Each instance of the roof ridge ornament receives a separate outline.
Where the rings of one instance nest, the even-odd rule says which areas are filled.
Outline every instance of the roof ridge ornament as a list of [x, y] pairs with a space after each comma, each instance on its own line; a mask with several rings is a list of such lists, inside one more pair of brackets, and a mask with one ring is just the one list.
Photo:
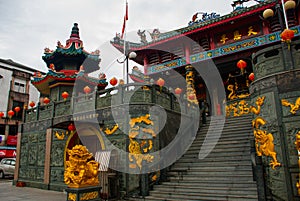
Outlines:
[[[209, 20], [215, 19], [220, 17], [220, 14], [218, 14], [215, 12], [210, 13], [204, 12], [198, 12], [194, 14], [192, 18], [192, 22], [191, 20], [188, 25], [191, 26], [195, 24], [201, 23]], [[198, 14], [201, 14], [202, 16], [200, 19], [198, 16]]]

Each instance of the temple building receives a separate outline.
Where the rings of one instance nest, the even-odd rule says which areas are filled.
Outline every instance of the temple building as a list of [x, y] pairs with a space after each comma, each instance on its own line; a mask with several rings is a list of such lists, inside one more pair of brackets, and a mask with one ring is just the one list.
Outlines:
[[31, 84], [30, 79], [36, 72], [33, 68], [23, 65], [14, 61], [10, 59], [0, 59], [0, 88], [1, 92], [0, 109], [0, 160], [3, 158], [16, 157], [17, 136], [18, 130], [19, 125], [23, 122], [24, 118], [24, 111], [29, 104], [29, 100], [38, 101], [39, 93], [37, 89]]
[[[44, 61], [49, 69], [47, 75], [35, 75], [32, 82], [41, 93], [43, 101], [25, 111], [25, 120], [18, 135], [17, 164], [14, 182], [24, 182], [27, 186], [55, 190], [65, 190], [64, 175], [66, 164], [70, 164], [68, 150], [77, 145], [85, 145], [99, 163], [101, 194], [102, 199], [131, 200], [300, 200], [300, 177], [299, 154], [300, 149], [299, 104], [300, 99], [299, 82], [299, 44], [300, 26], [299, 1], [288, 0], [283, 2], [279, 0], [259, 1], [251, 7], [243, 6], [246, 0], [232, 2], [233, 12], [223, 16], [216, 13], [196, 12], [191, 18], [186, 27], [163, 33], [155, 28], [150, 35], [151, 39], [147, 39], [146, 31], [137, 31], [141, 39], [139, 43], [123, 40], [118, 33], [110, 43], [121, 52], [125, 52], [127, 60], [134, 51], [136, 56], [133, 60], [145, 68], [142, 72], [135, 66], [129, 76], [135, 83], [123, 83], [117, 84], [115, 79], [110, 80], [111, 88], [106, 88], [107, 84], [104, 73], [93, 79], [89, 74], [99, 69], [99, 51], [89, 53], [85, 51], [79, 36], [78, 26], [75, 22], [70, 38], [64, 46], [58, 41], [56, 50], [45, 49]], [[74, 178], [80, 183], [83, 178], [78, 177]]]

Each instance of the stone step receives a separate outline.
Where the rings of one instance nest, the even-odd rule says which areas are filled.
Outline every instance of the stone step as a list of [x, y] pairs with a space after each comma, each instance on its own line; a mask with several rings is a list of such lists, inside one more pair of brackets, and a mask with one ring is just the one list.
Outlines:
[[242, 200], [248, 199], [249, 200], [257, 200], [257, 196], [250, 195], [248, 194], [238, 195], [232, 194], [229, 192], [225, 194], [220, 194], [216, 193], [210, 194], [212, 193], [192, 193], [178, 192], [174, 193], [159, 191], [160, 192], [153, 191], [151, 193], [150, 191], [150, 196], [156, 195], [158, 194], [161, 199], [162, 197], [162, 200], [166, 199], [177, 200], [181, 200], [179, 199], [186, 200], [202, 200], [215, 198], [212, 200], [231, 200], [231, 198], [238, 198]]
[[[203, 193], [212, 194], [227, 194], [242, 195], [245, 193], [245, 189], [238, 188], [224, 187], [215, 187], [213, 188], [209, 187], [205, 188], [203, 187], [185, 188], [181, 186], [162, 186], [159, 188], [154, 188], [153, 193], [155, 193], [159, 194], [162, 192], [168, 192], [176, 194], [177, 193], [183, 193], [185, 192], [190, 193], [205, 194]], [[255, 192], [257, 191], [256, 187], [250, 187], [252, 188], [247, 188], [247, 192], [253, 191]]]
[[206, 188], [238, 188], [245, 189], [249, 187], [254, 189], [256, 184], [254, 182], [248, 183], [250, 182], [241, 182], [237, 181], [233, 183], [221, 183], [212, 181], [206, 182], [196, 182], [198, 183], [193, 182], [181, 183], [175, 182], [171, 182], [171, 181], [169, 182], [163, 182], [160, 184], [162, 185], [154, 186], [154, 188], [159, 188], [159, 186], [170, 186], [174, 187], [175, 186], [179, 186], [179, 185], [183, 188], [190, 188], [197, 187], [205, 189]]
[[223, 166], [224, 167], [216, 166], [205, 166], [201, 167], [201, 166], [192, 167], [187, 169], [186, 167], [179, 167], [173, 166], [170, 172], [187, 172], [191, 171], [208, 172], [221, 172], [234, 171], [238, 170], [247, 171], [252, 171], [252, 167], [248, 165], [246, 165], [240, 166], [242, 165], [234, 166], [227, 166], [229, 167]]
[[[154, 190], [150, 191], [150, 196], [147, 196], [145, 200], [161, 200], [159, 201], [168, 200], [192, 200], [243, 200], [257, 200], [257, 188], [253, 178], [251, 161], [250, 156], [250, 140], [253, 136], [251, 124], [252, 115], [248, 115], [242, 117], [226, 118], [225, 125], [222, 124], [222, 118], [218, 117], [211, 117], [211, 122], [208, 122], [205, 126], [200, 128], [195, 140], [183, 156], [170, 167], [170, 171], [167, 172], [167, 181], [160, 185], [154, 186]], [[211, 152], [203, 159], [198, 159], [199, 150], [210, 150], [214, 146]], [[209, 136], [206, 135], [209, 129], [216, 132], [211, 132]], [[203, 145], [204, 139], [209, 141]], [[222, 132], [220, 137], [218, 132]]]

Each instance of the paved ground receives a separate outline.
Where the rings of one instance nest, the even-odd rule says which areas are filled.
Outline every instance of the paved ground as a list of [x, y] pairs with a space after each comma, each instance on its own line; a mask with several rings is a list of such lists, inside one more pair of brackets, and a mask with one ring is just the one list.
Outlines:
[[17, 187], [12, 185], [12, 180], [4, 179], [0, 179], [0, 200], [3, 201], [66, 201], [66, 194], [63, 192], [50, 191], [32, 188], [22, 187]]

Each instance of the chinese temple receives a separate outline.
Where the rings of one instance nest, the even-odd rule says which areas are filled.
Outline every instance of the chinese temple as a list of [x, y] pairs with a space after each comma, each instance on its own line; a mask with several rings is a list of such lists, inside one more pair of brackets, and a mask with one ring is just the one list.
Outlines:
[[[152, 83], [160, 79], [165, 81], [165, 86], [171, 89], [181, 88], [188, 100], [207, 106], [206, 114], [211, 115], [211, 121], [215, 115], [226, 115], [226, 120], [223, 131], [215, 150], [203, 160], [195, 161], [197, 154], [192, 154], [191, 150], [205, 146], [205, 135], [201, 137], [201, 128], [195, 141], [185, 155], [171, 166], [166, 180], [155, 186], [146, 200], [277, 200], [299, 200], [299, 136], [299, 112], [293, 109], [298, 108], [299, 92], [298, 87], [299, 61], [299, 1], [285, 0], [286, 1], [271, 0], [258, 2], [250, 7], [243, 6], [247, 1], [232, 1], [233, 10], [230, 14], [222, 16], [216, 13], [209, 13], [199, 12], [193, 15], [191, 20], [186, 27], [164, 33], [155, 28], [148, 37], [144, 31], [139, 30], [137, 34], [141, 37], [141, 43], [125, 42], [116, 36], [111, 42], [116, 48], [123, 52], [126, 46], [126, 53], [135, 52], [138, 56], [133, 60], [144, 67], [144, 73], [134, 66], [129, 77], [137, 83], [141, 82]], [[192, 86], [187, 82], [186, 89], [178, 86], [178, 81], [182, 76], [188, 80], [192, 76]], [[218, 77], [221, 77], [222, 87], [225, 92], [224, 96], [220, 93], [215, 93], [213, 85], [218, 85]], [[238, 149], [229, 153], [233, 148], [239, 146], [233, 142], [238, 140], [242, 144], [244, 139], [249, 142], [242, 146], [248, 150]], [[249, 170], [239, 170], [244, 164], [244, 155], [248, 155]], [[239, 193], [240, 189], [234, 185], [243, 186], [248, 192]], [[223, 142], [232, 143], [232, 147], [226, 147]], [[236, 168], [233, 172], [225, 171], [226, 168]], [[240, 179], [227, 179], [241, 174]], [[214, 74], [214, 68], [217, 68], [218, 75]], [[239, 125], [243, 121], [249, 121], [244, 125]], [[233, 157], [241, 161], [232, 162]], [[217, 147], [223, 150], [218, 152]], [[226, 132], [231, 132], [234, 137]], [[243, 178], [248, 181], [242, 182]]]
[[118, 35], [110, 43], [120, 51], [125, 53], [128, 60], [130, 52], [135, 52], [137, 56], [133, 60], [144, 67], [143, 73], [138, 67], [133, 67], [130, 77], [135, 83], [121, 83], [117, 86], [116, 80], [110, 79], [111, 88], [107, 88], [106, 76], [102, 73], [97, 79], [88, 75], [99, 69], [100, 51], [90, 53], [84, 50], [76, 22], [65, 46], [58, 42], [55, 51], [46, 48], [43, 58], [49, 70], [46, 75], [36, 75], [31, 81], [41, 93], [42, 101], [25, 111], [25, 120], [18, 135], [17, 162], [14, 183], [23, 182], [26, 186], [54, 190], [62, 190], [67, 187], [64, 176], [65, 169], [80, 170], [83, 176], [77, 173], [68, 177], [76, 181], [78, 187], [85, 187], [88, 176], [82, 171], [88, 167], [77, 166], [70, 161], [70, 152], [76, 159], [84, 153], [69, 151], [78, 145], [84, 145], [99, 164], [101, 193], [102, 200], [283, 200], [300, 200], [300, 141], [300, 119], [299, 106], [300, 102], [299, 77], [300, 73], [299, 48], [300, 24], [299, 1], [288, 0], [282, 1], [278, 0], [258, 1], [251, 7], [244, 6], [246, 1], [237, 0], [232, 3], [233, 11], [223, 16], [216, 13], [198, 12], [192, 16], [186, 27], [163, 33], [156, 29], [150, 34], [151, 39], [147, 39], [147, 32], [139, 30], [137, 34], [141, 37], [140, 43], [125, 41]]

